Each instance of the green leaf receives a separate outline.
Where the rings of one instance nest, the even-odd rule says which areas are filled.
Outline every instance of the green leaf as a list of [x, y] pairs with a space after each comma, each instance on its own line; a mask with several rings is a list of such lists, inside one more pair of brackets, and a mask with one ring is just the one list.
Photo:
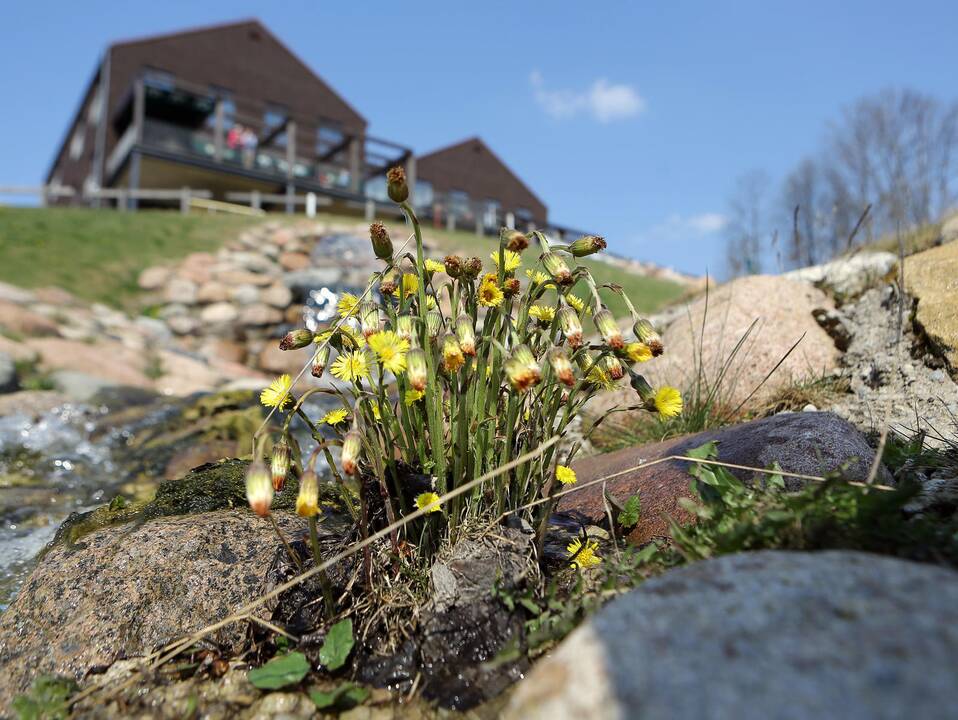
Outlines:
[[634, 494], [627, 500], [618, 516], [618, 522], [624, 528], [632, 528], [639, 522], [641, 515], [640, 495]]
[[710, 441], [698, 447], [686, 451], [687, 456], [699, 459], [714, 459], [718, 458], [717, 445], [715, 441]]
[[249, 671], [248, 680], [256, 687], [260, 689], [279, 689], [300, 682], [310, 670], [310, 665], [304, 654], [296, 651], [288, 654], [276, 657], [271, 660], [261, 667]]
[[76, 683], [69, 679], [45, 675], [39, 677], [34, 681], [28, 694], [18, 696], [10, 703], [19, 720], [59, 720], [67, 718], [69, 714], [68, 703], [69, 698], [77, 688]]
[[370, 693], [368, 689], [350, 682], [345, 682], [331, 691], [311, 690], [308, 695], [318, 709], [347, 709], [362, 703], [368, 698]]
[[332, 626], [319, 653], [320, 662], [329, 670], [336, 670], [344, 665], [353, 647], [354, 643], [352, 632], [352, 619], [344, 619]]

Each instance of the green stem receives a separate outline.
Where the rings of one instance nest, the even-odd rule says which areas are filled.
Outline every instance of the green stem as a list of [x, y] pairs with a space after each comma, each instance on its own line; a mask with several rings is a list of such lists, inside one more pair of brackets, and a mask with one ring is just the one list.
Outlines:
[[[331, 584], [327, 574], [324, 570], [319, 572], [317, 576], [319, 580], [324, 597], [326, 608], [326, 614], [327, 618], [331, 618], [335, 613], [334, 601]], [[308, 522], [310, 541], [314, 557], [314, 565], [318, 566], [321, 562], [321, 550], [319, 544], [317, 529], [317, 521], [315, 516], [308, 517]]]

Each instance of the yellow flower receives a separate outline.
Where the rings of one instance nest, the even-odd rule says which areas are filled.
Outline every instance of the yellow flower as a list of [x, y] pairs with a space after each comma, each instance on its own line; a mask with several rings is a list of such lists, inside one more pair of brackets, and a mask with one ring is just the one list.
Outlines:
[[437, 303], [435, 297], [432, 295], [426, 295], [426, 306], [427, 310], [431, 310], [437, 308]]
[[404, 295], [408, 296], [418, 292], [419, 284], [417, 275], [409, 273], [404, 274], [402, 279]]
[[355, 313], [356, 310], [359, 303], [359, 299], [356, 295], [346, 292], [341, 296], [337, 304], [337, 311], [340, 317], [346, 317]]
[[661, 417], [671, 417], [682, 413], [683, 403], [680, 392], [676, 388], [668, 386], [664, 386], [656, 392], [654, 399], [655, 408], [659, 413]]
[[369, 345], [376, 355], [381, 366], [386, 370], [396, 375], [406, 370], [406, 355], [410, 346], [409, 341], [401, 337], [391, 330], [377, 332], [368, 338]]
[[[506, 249], [503, 251], [505, 263], [505, 272], [510, 273], [515, 271], [521, 265], [521, 256], [517, 252]], [[490, 256], [498, 268], [499, 262], [499, 251], [493, 251]]]
[[320, 423], [324, 423], [333, 426], [337, 425], [345, 421], [349, 414], [349, 411], [345, 409], [330, 410], [321, 418]]
[[408, 406], [413, 404], [424, 397], [424, 392], [419, 390], [414, 389], [410, 389], [406, 391], [404, 398], [405, 404]]
[[[365, 344], [365, 339], [362, 333], [348, 324], [343, 323], [335, 330], [327, 330], [319, 333], [315, 336], [314, 340], [317, 344], [321, 344], [327, 341], [333, 341], [336, 337], [344, 349], [357, 349], [362, 348]], [[337, 347], [336, 343], [331, 343]]]
[[642, 363], [651, 360], [653, 356], [650, 348], [642, 342], [633, 342], [626, 345], [625, 350], [628, 357], [632, 362]]
[[589, 540], [583, 545], [582, 541], [577, 538], [567, 546], [567, 551], [569, 552], [571, 560], [570, 566], [576, 569], [583, 570], [601, 563], [601, 558], [595, 553], [598, 549], [598, 542], [594, 540]]
[[569, 467], [561, 465], [558, 465], [555, 472], [556, 478], [562, 485], [570, 485], [577, 482], [576, 472]]
[[547, 282], [551, 279], [548, 275], [540, 271], [531, 269], [527, 269], [525, 272], [526, 276], [536, 284], [543, 284]]
[[568, 293], [565, 297], [566, 302], [578, 312], [581, 313], [585, 306], [584, 301], [578, 297], [570, 293]]
[[275, 379], [271, 384], [260, 393], [260, 402], [267, 407], [275, 407], [282, 409], [292, 402], [292, 398], [289, 393], [292, 386], [292, 381], [290, 375], [284, 374]]
[[485, 307], [498, 307], [503, 302], [503, 294], [499, 287], [494, 283], [484, 281], [480, 286], [478, 290], [478, 300], [479, 304]]
[[445, 267], [444, 263], [431, 259], [425, 259], [425, 268], [427, 272], [432, 273], [443, 272], [445, 271]]
[[551, 323], [555, 315], [555, 308], [548, 306], [532, 305], [529, 310], [529, 315], [534, 318], [545, 324]]
[[353, 381], [369, 375], [369, 365], [368, 358], [365, 352], [360, 350], [346, 353], [341, 353], [333, 363], [330, 370], [333, 375], [339, 379], [345, 381]]
[[426, 492], [417, 496], [416, 501], [417, 508], [421, 510], [425, 509], [427, 513], [440, 512], [441, 510], [439, 503], [439, 495], [433, 492]]
[[594, 363], [588, 372], [587, 379], [590, 383], [597, 385], [605, 389], [611, 389], [615, 387], [615, 382], [606, 370], [597, 363]]

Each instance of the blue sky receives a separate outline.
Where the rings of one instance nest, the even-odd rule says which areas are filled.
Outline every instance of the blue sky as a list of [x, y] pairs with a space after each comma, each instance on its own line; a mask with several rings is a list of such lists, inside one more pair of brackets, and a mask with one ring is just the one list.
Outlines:
[[633, 2], [297, 2], [196, 1], [132, 2], [32, 2], [6, 2], [0, 12], [0, 96], [6, 100], [0, 118], [0, 184], [36, 184], [41, 180], [99, 54], [110, 41], [246, 17], [259, 17], [369, 120], [371, 133], [427, 151], [477, 133], [547, 202], [554, 221], [604, 234], [614, 251], [700, 273], [722, 267], [721, 228], [728, 194], [736, 177], [753, 168], [765, 169], [776, 183], [803, 155], [817, 149], [827, 124], [851, 100], [890, 85], [906, 85], [950, 100], [958, 94], [957, 2]]

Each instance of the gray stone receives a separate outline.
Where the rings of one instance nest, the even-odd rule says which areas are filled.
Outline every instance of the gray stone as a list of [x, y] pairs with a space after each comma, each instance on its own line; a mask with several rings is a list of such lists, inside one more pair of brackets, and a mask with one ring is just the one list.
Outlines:
[[208, 303], [221, 302], [227, 300], [229, 296], [228, 288], [223, 283], [216, 281], [210, 281], [200, 286], [197, 295], [197, 301], [200, 303]]
[[120, 384], [79, 371], [63, 369], [55, 371], [49, 375], [56, 390], [64, 394], [74, 401], [87, 402], [102, 390], [116, 387]]
[[280, 323], [283, 319], [283, 315], [281, 311], [263, 304], [255, 304], [243, 307], [240, 311], [238, 321], [240, 324], [250, 326], [260, 326]]
[[839, 258], [825, 264], [807, 267], [784, 273], [783, 277], [809, 282], [841, 298], [855, 297], [879, 283], [895, 270], [898, 259], [894, 254], [887, 252], [864, 252], [847, 257]]
[[575, 631], [518, 686], [504, 715], [508, 718], [564, 720], [640, 717], [644, 719], [686, 718], [780, 720], [877, 720], [909, 717], [930, 720], [953, 718], [958, 694], [958, 575], [952, 570], [861, 553], [842, 551], [811, 553], [769, 551], [722, 557], [666, 573], [613, 602]]
[[284, 284], [295, 294], [302, 294], [307, 291], [315, 288], [334, 285], [340, 282], [342, 278], [342, 271], [335, 267], [325, 267], [321, 268], [312, 268], [285, 273], [282, 278]]
[[198, 329], [200, 324], [198, 319], [188, 315], [178, 315], [168, 319], [167, 323], [170, 329], [178, 335], [187, 335], [193, 333]]
[[11, 284], [0, 282], [0, 300], [18, 304], [27, 304], [35, 301], [35, 296], [32, 292]]
[[255, 252], [235, 252], [231, 254], [230, 259], [234, 264], [248, 271], [258, 273], [269, 273], [276, 270], [276, 265], [270, 259], [259, 253]]
[[190, 280], [180, 277], [173, 277], [166, 286], [164, 295], [165, 299], [168, 303], [180, 303], [186, 305], [193, 305], [196, 301], [198, 288], [196, 283]]
[[165, 319], [182, 316], [188, 314], [189, 310], [186, 305], [179, 303], [169, 303], [160, 308], [158, 315], [160, 319]]
[[204, 307], [200, 314], [200, 318], [203, 323], [210, 325], [214, 325], [228, 323], [235, 321], [239, 316], [239, 312], [233, 304], [228, 302], [219, 302]]
[[17, 390], [19, 386], [15, 363], [12, 357], [4, 353], [0, 353], [0, 393], [10, 393]]
[[249, 284], [241, 284], [230, 288], [228, 291], [229, 298], [234, 302], [243, 305], [250, 305], [259, 301], [260, 297], [260, 291], [256, 286]]
[[172, 339], [172, 335], [170, 330], [166, 323], [158, 319], [146, 316], [139, 316], [134, 321], [135, 326], [145, 337], [149, 342], [155, 346], [163, 346], [169, 343]]
[[261, 300], [269, 305], [277, 308], [284, 309], [289, 306], [292, 302], [293, 297], [290, 289], [284, 285], [280, 284], [276, 284], [269, 287], [262, 291], [261, 296]]

